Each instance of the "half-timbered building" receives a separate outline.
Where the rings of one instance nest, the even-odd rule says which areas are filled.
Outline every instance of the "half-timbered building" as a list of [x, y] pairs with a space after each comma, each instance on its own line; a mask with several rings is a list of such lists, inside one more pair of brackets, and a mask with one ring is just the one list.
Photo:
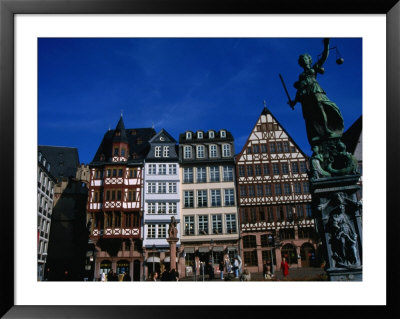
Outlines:
[[119, 275], [126, 273], [135, 281], [142, 279], [144, 258], [142, 246], [142, 216], [143, 212], [142, 205], [143, 174], [144, 160], [149, 150], [149, 140], [156, 134], [153, 128], [126, 129], [121, 115], [116, 128], [106, 132], [93, 160], [89, 165], [90, 171], [90, 179], [87, 209], [87, 216], [90, 223], [90, 239], [96, 247], [95, 262], [95, 275], [97, 279], [103, 273], [108, 273], [111, 269]]
[[309, 192], [309, 187], [307, 171], [308, 167], [308, 158], [297, 145], [268, 109], [265, 106], [241, 152], [236, 157], [236, 171], [238, 191], [238, 199], [240, 222], [241, 250], [244, 267], [254, 272], [262, 271], [264, 262], [280, 267], [281, 258], [286, 257], [291, 267], [299, 267], [310, 266], [315, 259], [316, 247], [314, 236], [314, 222], [311, 211], [311, 196]]
[[239, 234], [237, 212], [234, 159], [234, 140], [232, 134], [224, 128], [218, 131], [210, 130], [206, 132], [202, 131], [193, 132], [187, 131], [179, 136], [180, 177], [181, 183], [181, 250], [184, 254], [187, 270], [196, 269], [198, 274], [200, 262], [214, 264], [215, 272], [218, 272], [218, 264], [225, 254], [230, 254], [232, 258], [238, 251], [238, 242]]
[[[180, 197], [179, 162], [177, 142], [168, 132], [163, 129], [157, 134], [149, 140], [150, 148], [145, 160], [144, 185], [144, 219], [143, 246], [145, 250], [146, 264], [146, 277], [155, 272], [160, 273], [160, 266], [163, 264], [168, 271], [171, 267], [176, 269], [176, 265], [170, 265], [170, 249], [167, 239], [168, 226], [173, 216], [178, 223], [180, 223]], [[175, 246], [179, 249], [180, 243], [179, 239]], [[181, 236], [178, 228], [177, 238]]]

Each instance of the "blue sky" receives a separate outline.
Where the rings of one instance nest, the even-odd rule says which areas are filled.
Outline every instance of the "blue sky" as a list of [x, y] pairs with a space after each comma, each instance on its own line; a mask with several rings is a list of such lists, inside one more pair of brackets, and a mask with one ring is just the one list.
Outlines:
[[[279, 78], [279, 72], [283, 77], [293, 100], [295, 93], [294, 84], [302, 70], [297, 64], [298, 56], [306, 52], [312, 55], [314, 63], [323, 49], [322, 38], [117, 38], [54, 38], [40, 38], [38, 44], [38, 144], [46, 145], [77, 147], [81, 163], [91, 162], [107, 128], [115, 129], [122, 109], [126, 128], [154, 127], [158, 131], [164, 128], [177, 140], [180, 133], [190, 130], [228, 129], [235, 138], [236, 153], [240, 152], [263, 108], [263, 101], [305, 153], [310, 154], [300, 103], [293, 112], [287, 104], [287, 98]], [[345, 62], [337, 66], [335, 50], [331, 50], [325, 66], [325, 74], [319, 75], [318, 80], [330, 99], [336, 103], [342, 112], [346, 130], [362, 113], [362, 40], [351, 38], [331, 38], [331, 47], [337, 47]]]

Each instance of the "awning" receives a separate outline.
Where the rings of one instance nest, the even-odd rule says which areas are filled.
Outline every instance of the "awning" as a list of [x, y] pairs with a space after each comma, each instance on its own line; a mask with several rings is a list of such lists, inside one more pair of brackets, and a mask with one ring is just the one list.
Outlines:
[[169, 263], [170, 261], [170, 256], [168, 256], [164, 258], [163, 262]]
[[185, 247], [184, 250], [185, 253], [194, 253], [195, 249], [194, 251], [194, 247]]
[[198, 249], [200, 253], [210, 252], [208, 251], [210, 250], [209, 247], [199, 247], [199, 249]]
[[222, 252], [224, 250], [223, 246], [215, 246], [217, 247], [213, 247], [213, 251], [220, 252]]
[[226, 247], [228, 248], [228, 252], [229, 251], [237, 250], [238, 248], [239, 247], [234, 247], [230, 246], [232, 247]]
[[160, 258], [158, 257], [150, 257], [149, 258], [148, 257], [146, 261], [147, 263], [151, 263], [153, 262], [153, 258], [155, 263], [160, 263]]

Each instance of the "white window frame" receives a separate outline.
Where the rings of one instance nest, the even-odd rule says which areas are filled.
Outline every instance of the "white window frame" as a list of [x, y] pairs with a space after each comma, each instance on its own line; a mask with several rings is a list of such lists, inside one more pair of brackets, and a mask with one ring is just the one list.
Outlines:
[[155, 194], [156, 192], [156, 183], [154, 182], [148, 182], [147, 185], [147, 193], [150, 194]]
[[167, 165], [165, 164], [159, 164], [158, 169], [158, 175], [166, 175], [167, 173]]
[[210, 158], [214, 158], [218, 157], [217, 145], [213, 144], [209, 146], [209, 154]]
[[155, 214], [156, 212], [156, 203], [152, 202], [150, 203], [148, 203], [147, 212], [149, 214]]
[[220, 133], [221, 138], [225, 138], [226, 136], [226, 131], [225, 130], [221, 130]]
[[177, 193], [177, 183], [171, 182], [169, 182], [168, 185], [168, 193], [174, 194]]
[[[224, 206], [234, 206], [235, 204], [235, 198], [234, 189], [224, 189]], [[227, 203], [228, 200], [228, 205]]]
[[167, 207], [166, 202], [160, 202], [158, 203], [157, 204], [157, 214], [164, 214], [162, 215], [166, 214], [167, 210]]
[[151, 175], [156, 175], [157, 169], [157, 165], [155, 164], [149, 164], [148, 167], [148, 174]]
[[160, 194], [166, 194], [167, 192], [167, 183], [165, 182], [158, 182], [157, 193]]
[[219, 189], [212, 189], [211, 191], [210, 189], [211, 206], [212, 207], [220, 207], [222, 206], [221, 199], [221, 190]]
[[231, 145], [229, 144], [223, 144], [223, 148], [222, 146], [223, 151], [222, 154], [223, 152], [222, 156], [225, 157], [230, 157], [231, 155]]
[[209, 131], [208, 134], [209, 138], [215, 138], [215, 132], [213, 131]]
[[183, 171], [184, 175], [183, 182], [186, 183], [193, 183], [193, 168], [191, 167], [187, 168], [184, 168]]
[[184, 157], [185, 159], [192, 158], [192, 147], [190, 146], [184, 146]]
[[177, 214], [177, 203], [173, 202], [169, 202], [171, 203], [168, 203], [168, 213], [171, 214]]
[[203, 132], [199, 131], [198, 133], [197, 131], [197, 138], [199, 139], [203, 139]]
[[169, 146], [164, 146], [163, 149], [163, 157], [164, 157], [168, 158], [170, 153]]
[[147, 225], [147, 238], [156, 238], [156, 225], [152, 224], [148, 224], [150, 225]]
[[155, 157], [161, 157], [161, 146], [156, 146], [155, 149]]
[[186, 132], [186, 139], [192, 139], [192, 133], [190, 132]]
[[205, 158], [205, 149], [204, 145], [198, 145], [196, 148], [197, 158]]
[[166, 224], [159, 224], [158, 227], [157, 234], [157, 238], [166, 238]]
[[176, 175], [177, 173], [177, 171], [176, 164], [169, 164], [168, 169], [168, 171], [169, 169], [168, 174], [172, 175]]

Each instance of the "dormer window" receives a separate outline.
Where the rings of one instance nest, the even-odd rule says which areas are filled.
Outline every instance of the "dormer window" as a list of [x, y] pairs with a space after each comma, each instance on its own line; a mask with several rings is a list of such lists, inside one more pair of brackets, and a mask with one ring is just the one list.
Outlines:
[[42, 154], [40, 151], [38, 154], [38, 161], [40, 162], [42, 158]]
[[120, 132], [118, 130], [115, 134], [115, 136], [120, 136]]
[[164, 146], [163, 149], [163, 157], [169, 157], [169, 146]]
[[203, 145], [199, 145], [198, 147], [197, 145], [197, 158], [203, 158], [205, 157], [205, 153], [204, 151], [205, 147]]
[[43, 165], [45, 168], [46, 164], [46, 160], [47, 159], [43, 158]]
[[125, 150], [123, 147], [121, 150], [121, 156], [124, 157], [125, 157]]
[[225, 138], [226, 136], [226, 131], [222, 130], [221, 129], [220, 134], [221, 138]]
[[186, 139], [192, 139], [192, 133], [190, 132], [186, 132]]
[[119, 154], [119, 148], [115, 147], [117, 148], [114, 148], [114, 156], [118, 156]]
[[209, 131], [208, 136], [209, 134], [209, 138], [214, 138], [215, 136], [215, 135], [214, 131]]
[[199, 132], [201, 131], [197, 132], [197, 137], [198, 139], [202, 139], [203, 137], [203, 132]]
[[190, 146], [185, 146], [184, 149], [184, 158], [191, 158], [192, 156], [192, 147]]
[[46, 168], [49, 173], [50, 171], [50, 163], [47, 163], [47, 164]]
[[155, 149], [155, 157], [161, 157], [161, 146], [156, 146]]

